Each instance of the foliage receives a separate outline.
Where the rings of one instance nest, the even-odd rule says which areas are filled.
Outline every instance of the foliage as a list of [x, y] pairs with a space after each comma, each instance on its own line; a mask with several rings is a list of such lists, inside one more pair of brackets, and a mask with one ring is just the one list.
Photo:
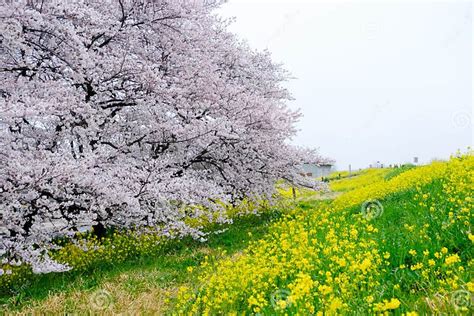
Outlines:
[[[474, 237], [472, 233], [474, 201], [474, 154], [452, 157], [449, 162], [436, 162], [430, 165], [411, 169], [388, 180], [383, 179], [383, 172], [369, 178], [373, 183], [352, 178], [361, 186], [339, 196], [329, 206], [300, 207], [274, 224], [265, 237], [252, 243], [239, 255], [203, 264], [205, 272], [200, 275], [200, 283], [196, 286], [182, 287], [179, 292], [176, 306], [178, 313], [214, 314], [219, 313], [301, 314], [388, 313], [392, 312], [416, 315], [415, 311], [428, 314], [469, 314], [474, 287], [472, 276], [474, 269], [473, 247]], [[376, 217], [363, 217], [360, 207], [372, 199], [378, 199], [382, 208]]]
[[287, 142], [296, 132], [294, 124], [301, 114], [289, 109], [285, 102], [291, 97], [282, 84], [289, 74], [272, 61], [268, 53], [255, 52], [226, 31], [227, 23], [211, 13], [219, 3], [212, 1], [159, 1], [139, 0], [97, 1], [87, 0], [57, 1], [22, 0], [18, 1], [1, 1], [0, 36], [0, 160], [0, 208], [2, 212], [0, 221], [0, 256], [13, 265], [28, 263], [36, 274], [71, 269], [51, 259], [49, 250], [58, 246], [53, 240], [64, 237], [73, 238], [76, 233], [93, 226], [98, 233], [109, 227], [149, 231], [154, 228], [158, 234], [203, 237], [203, 231], [188, 224], [190, 218], [202, 217], [203, 210], [215, 212], [212, 218], [219, 222], [226, 222], [221, 203], [237, 203], [244, 197], [257, 200], [269, 198], [273, 194], [275, 181], [281, 178], [301, 184], [314, 185], [298, 175], [302, 162], [317, 162], [321, 160], [314, 152], [292, 147]]

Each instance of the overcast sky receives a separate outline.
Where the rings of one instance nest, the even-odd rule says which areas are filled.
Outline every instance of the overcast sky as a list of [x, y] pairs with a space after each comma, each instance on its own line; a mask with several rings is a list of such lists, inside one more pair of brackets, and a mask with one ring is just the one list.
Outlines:
[[230, 0], [217, 11], [221, 16], [237, 18], [229, 29], [257, 49], [268, 49], [276, 61], [283, 63], [295, 78], [287, 84], [295, 99], [291, 106], [302, 110], [304, 116], [298, 126], [301, 131], [293, 141], [297, 145], [319, 148], [322, 154], [336, 159], [338, 169], [347, 169], [350, 163], [354, 169], [363, 168], [376, 161], [387, 164], [409, 162], [416, 156], [423, 162], [428, 162], [433, 158], [447, 158], [458, 149], [466, 149], [473, 142], [472, 115], [473, 106], [472, 65], [472, 3], [468, 1], [336, 1], [317, 1]]

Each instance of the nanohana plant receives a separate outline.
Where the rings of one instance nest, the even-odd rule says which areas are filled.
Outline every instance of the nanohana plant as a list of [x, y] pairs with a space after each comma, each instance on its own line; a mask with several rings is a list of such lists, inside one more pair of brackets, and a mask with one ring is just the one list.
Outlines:
[[187, 226], [184, 218], [201, 216], [204, 209], [220, 222], [226, 220], [220, 206], [226, 203], [237, 203], [244, 198], [265, 199], [272, 195], [275, 181], [282, 178], [297, 184], [306, 184], [297, 171], [303, 162], [319, 163], [322, 159], [315, 152], [292, 147], [287, 142], [296, 132], [294, 124], [300, 116], [299, 112], [289, 109], [285, 102], [291, 98], [282, 84], [288, 77], [287, 72], [271, 61], [269, 54], [253, 51], [226, 31], [227, 23], [211, 13], [220, 3], [205, 1], [116, 0], [112, 1], [79, 0], [61, 1], [48, 0], [10, 1], [0, 0], [0, 256], [4, 264], [28, 264], [38, 273], [70, 269], [48, 257], [50, 250], [58, 247], [57, 238], [71, 238], [84, 227], [95, 227], [98, 231], [113, 227], [155, 230], [165, 234], [201, 236], [200, 229]]

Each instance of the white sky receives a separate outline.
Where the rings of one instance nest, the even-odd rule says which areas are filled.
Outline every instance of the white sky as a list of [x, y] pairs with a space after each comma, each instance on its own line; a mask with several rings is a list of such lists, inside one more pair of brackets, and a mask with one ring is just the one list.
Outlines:
[[339, 169], [347, 169], [350, 163], [353, 169], [366, 167], [377, 160], [385, 164], [409, 162], [417, 155], [421, 162], [428, 162], [433, 158], [447, 158], [458, 149], [465, 150], [473, 142], [472, 115], [473, 104], [472, 67], [472, 3], [468, 1], [344, 1], [310, 1], [230, 0], [216, 12], [222, 16], [237, 18], [229, 29], [257, 49], [268, 49], [275, 60], [282, 63], [296, 78], [287, 84], [295, 99], [291, 106], [302, 110], [304, 117], [299, 124], [300, 134], [292, 141], [296, 144], [320, 149], [321, 154], [334, 158]]

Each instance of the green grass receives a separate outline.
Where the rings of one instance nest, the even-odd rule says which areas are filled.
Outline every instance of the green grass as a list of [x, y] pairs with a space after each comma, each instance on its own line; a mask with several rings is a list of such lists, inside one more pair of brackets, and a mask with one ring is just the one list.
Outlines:
[[[419, 271], [413, 271], [408, 268], [422, 258], [424, 252], [429, 251], [428, 257], [433, 258], [434, 252], [439, 251], [442, 247], [446, 247], [449, 253], [458, 254], [463, 262], [468, 262], [473, 257], [474, 251], [473, 243], [465, 238], [461, 224], [458, 229], [442, 227], [449, 220], [448, 215], [444, 218], [435, 218], [428, 208], [419, 205], [416, 201], [418, 192], [414, 187], [412, 189], [390, 195], [380, 201], [383, 207], [383, 213], [370, 222], [379, 232], [375, 237], [381, 251], [390, 253], [390, 264], [385, 275], [384, 284], [389, 288], [401, 285], [401, 291], [394, 292], [390, 295], [396, 296], [406, 305], [417, 306], [416, 310], [422, 314], [428, 314], [434, 312], [425, 304], [420, 304], [426, 296], [433, 296], [439, 300], [432, 304], [447, 305], [452, 304], [446, 296], [436, 296], [437, 293], [430, 293], [433, 285], [438, 281], [436, 277], [424, 278]], [[432, 196], [443, 196], [442, 182], [438, 180], [433, 182], [422, 188], [424, 193], [428, 193]], [[413, 167], [394, 169], [400, 172], [389, 174], [388, 180]], [[438, 199], [438, 209], [446, 209], [449, 205], [442, 199]], [[409, 250], [416, 250], [417, 256], [409, 255]], [[356, 213], [361, 211], [357, 208], [352, 211]], [[400, 270], [400, 266], [407, 267]], [[424, 234], [432, 238], [426, 238]]]
[[[314, 314], [317, 310], [327, 314], [375, 314], [379, 312], [398, 315], [421, 314], [472, 315], [471, 297], [474, 292], [473, 271], [474, 273], [472, 221], [474, 161], [471, 156], [456, 156], [447, 161], [417, 168], [373, 169], [357, 177], [331, 182], [332, 190], [335, 182], [343, 193], [328, 206], [312, 204], [316, 197], [304, 200], [291, 214], [275, 224], [266, 236], [249, 247], [244, 255], [234, 260], [222, 260], [207, 268], [196, 286], [181, 290], [174, 309], [182, 312], [237, 313], [275, 315]], [[288, 299], [274, 300], [274, 292], [285, 291]], [[366, 216], [367, 209], [372, 216]]]
[[336, 171], [333, 172], [326, 177], [324, 177], [325, 179], [329, 181], [338, 180], [346, 178], [348, 178], [360, 175], [366, 172], [367, 170], [368, 169], [363, 169], [361, 170], [357, 170], [349, 172], [348, 170]]
[[415, 165], [411, 164], [407, 164], [400, 166], [401, 167], [391, 169], [384, 177], [384, 179], [388, 181], [389, 180], [403, 173], [404, 172], [416, 167]]
[[[227, 229], [224, 233], [210, 235], [206, 242], [199, 242], [188, 238], [167, 243], [159, 252], [131, 259], [115, 264], [93, 266], [89, 269], [58, 274], [38, 275], [21, 284], [16, 284], [10, 289], [4, 289], [0, 294], [0, 309], [7, 313], [21, 312], [26, 314], [45, 313], [99, 313], [103, 311], [91, 308], [91, 302], [99, 291], [105, 291], [110, 295], [111, 305], [106, 311], [112, 313], [139, 314], [164, 314], [173, 312], [174, 298], [180, 287], [202, 283], [198, 278], [204, 270], [201, 263], [239, 256], [251, 241], [259, 240], [265, 236], [271, 223], [289, 211], [293, 214], [311, 214], [330, 207], [332, 200], [321, 200], [320, 196], [334, 198], [331, 194], [322, 195], [307, 191], [298, 192], [297, 206], [291, 198], [284, 212], [279, 209], [268, 210], [258, 215], [248, 215], [235, 219], [233, 224], [227, 224], [216, 228]], [[383, 207], [383, 213], [369, 222], [379, 232], [372, 236], [382, 253], [391, 253], [383, 275], [383, 287], [387, 292], [373, 294], [380, 297], [396, 297], [406, 306], [411, 306], [422, 314], [432, 312], [424, 302], [428, 297], [443, 310], [442, 304], [449, 305], [449, 294], [435, 293], [440, 278], [431, 274], [423, 277], [420, 270], [412, 271], [409, 267], [418, 262], [426, 262], [444, 246], [449, 254], [457, 254], [467, 263], [473, 256], [473, 244], [461, 232], [466, 233], [461, 222], [446, 226], [450, 219], [448, 211], [453, 204], [445, 199], [442, 180], [435, 180], [421, 187], [414, 187], [388, 195], [380, 201]], [[376, 181], [385, 182], [414, 167], [404, 166], [396, 169], [377, 170], [364, 173], [360, 176], [342, 180], [347, 186], [349, 191], [353, 188], [362, 188]], [[360, 205], [349, 210], [348, 220], [360, 211]], [[466, 271], [456, 272], [466, 281], [466, 274], [472, 273], [472, 267]], [[417, 202], [426, 194], [430, 197], [424, 200], [426, 204]], [[430, 211], [429, 205], [436, 205], [437, 212]], [[417, 258], [410, 254], [410, 250], [417, 251]], [[324, 240], [325, 236], [319, 236], [317, 240]], [[422, 257], [427, 250], [429, 255]]]
[[[220, 229], [227, 229], [224, 233], [211, 235], [206, 242], [201, 242], [188, 238], [172, 242], [160, 252], [149, 256], [132, 259], [118, 264], [96, 266], [86, 271], [72, 271], [64, 273], [53, 273], [42, 275], [36, 275], [21, 284], [15, 284], [9, 289], [3, 289], [0, 295], [0, 305], [6, 311], [17, 311], [29, 306], [41, 306], [41, 302], [45, 300], [50, 296], [75, 292], [89, 292], [99, 288], [105, 282], [112, 281], [125, 275], [134, 277], [125, 278], [125, 282], [120, 281], [117, 285], [124, 288], [126, 292], [132, 296], [137, 295], [151, 287], [164, 289], [178, 286], [192, 280], [193, 275], [187, 271], [188, 267], [198, 267], [207, 255], [215, 255], [224, 251], [231, 255], [245, 248], [249, 241], [260, 238], [266, 233], [268, 225], [271, 221], [281, 216], [281, 211], [275, 210], [258, 215], [249, 215], [235, 219], [233, 224], [227, 224], [220, 227]], [[66, 300], [64, 310], [71, 312], [77, 307], [73, 302]]]

